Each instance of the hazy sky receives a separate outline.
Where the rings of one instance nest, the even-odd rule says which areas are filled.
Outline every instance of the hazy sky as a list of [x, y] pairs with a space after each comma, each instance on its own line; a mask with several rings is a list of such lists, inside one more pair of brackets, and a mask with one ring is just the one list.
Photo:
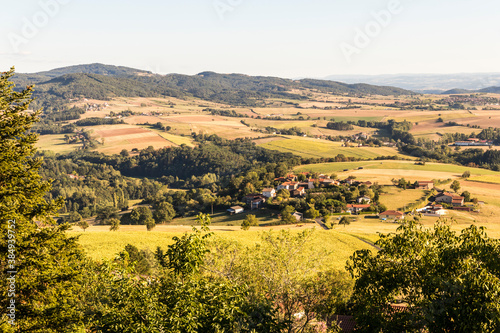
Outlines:
[[207, 70], [226, 73], [239, 73], [288, 77], [322, 77], [333, 74], [457, 73], [466, 72], [500, 72], [500, 16], [500, 0], [465, 1], [461, 0], [196, 0], [119, 0], [38, 0], [4, 1], [0, 15], [0, 72], [15, 65], [18, 72], [34, 72], [63, 66], [96, 62], [134, 67], [160, 73], [177, 73], [194, 74]]

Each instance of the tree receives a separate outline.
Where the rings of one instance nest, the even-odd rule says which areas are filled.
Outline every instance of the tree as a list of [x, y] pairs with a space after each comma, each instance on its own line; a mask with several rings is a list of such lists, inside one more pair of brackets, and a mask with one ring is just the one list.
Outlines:
[[151, 231], [156, 225], [155, 220], [152, 218], [148, 218], [150, 217], [146, 218], [145, 222], [143, 223], [146, 225], [147, 231]]
[[450, 188], [454, 190], [454, 192], [458, 192], [458, 191], [461, 187], [460, 182], [456, 180], [454, 180], [450, 186]]
[[[356, 251], [348, 263], [348, 270], [356, 280], [353, 299], [356, 322], [360, 331], [371, 332], [494, 332], [500, 330], [500, 270], [498, 266], [498, 258], [500, 254], [500, 241], [487, 237], [484, 228], [470, 226], [458, 234], [452, 230], [449, 221], [439, 220], [431, 230], [414, 221], [405, 221], [394, 234], [381, 235], [381, 239], [375, 244], [383, 249], [377, 253], [367, 250]], [[403, 311], [394, 311], [392, 304], [407, 304]]]
[[176, 213], [174, 208], [172, 204], [168, 202], [164, 201], [154, 205], [153, 207], [155, 210], [153, 214], [154, 219], [157, 224], [162, 224], [171, 222], [174, 217], [175, 217]]
[[347, 224], [348, 226], [351, 222], [349, 221], [351, 220], [346, 217], [347, 216], [342, 216], [342, 217], [339, 222], [339, 225], [344, 225], [345, 228]]
[[112, 206], [107, 206], [99, 209], [95, 218], [95, 223], [98, 224], [109, 225], [111, 219], [118, 219], [119, 217], [118, 213], [118, 209]]
[[289, 199], [291, 195], [289, 190], [285, 189], [282, 189], [278, 191], [277, 195], [281, 197], [286, 200], [287, 199]]
[[305, 215], [306, 217], [311, 219], [315, 219], [321, 215], [319, 211], [316, 209], [315, 208], [314, 204], [309, 204], [310, 209], [306, 210]]
[[248, 214], [243, 222], [242, 221], [241, 229], [246, 230], [247, 230], [252, 226], [258, 226], [258, 221], [255, 215], [249, 214]]
[[109, 220], [108, 221], [108, 222], [110, 226], [110, 231], [117, 231], [119, 228], [121, 223], [119, 219], [113, 218]]
[[[49, 200], [45, 197], [51, 188], [51, 182], [42, 180], [39, 171], [42, 160], [35, 157], [37, 136], [29, 130], [38, 119], [40, 111], [29, 112], [33, 87], [28, 87], [21, 91], [14, 91], [14, 86], [9, 80], [14, 74], [13, 67], [10, 71], [0, 74], [0, 234], [0, 305], [2, 309], [15, 306], [15, 326], [11, 326], [13, 318], [8, 316], [4, 310], [0, 318], [0, 332], [45, 332], [49, 333], [78, 331], [79, 324], [83, 319], [83, 313], [78, 311], [78, 299], [74, 296], [80, 292], [84, 256], [77, 243], [77, 238], [66, 236], [66, 231], [71, 227], [67, 224], [56, 225], [50, 216], [56, 216], [63, 203], [62, 199]], [[9, 295], [9, 280], [15, 276], [15, 296]], [[16, 271], [15, 275], [7, 271]]]
[[471, 202], [471, 193], [468, 191], [464, 191], [461, 195], [463, 198], [464, 196], [464, 201], [467, 202]]
[[68, 218], [68, 222], [71, 223], [75, 223], [80, 221], [81, 219], [82, 221], [82, 216], [77, 212], [73, 211], [69, 213]]
[[284, 207], [284, 208], [281, 212], [281, 219], [284, 224], [293, 224], [297, 222], [296, 218], [292, 215], [295, 213], [295, 208], [291, 206], [288, 205]]
[[134, 208], [131, 213], [130, 218], [132, 222], [132, 224], [145, 225], [148, 220], [153, 219], [153, 217], [152, 213], [149, 207], [143, 206], [139, 206], [141, 207]]
[[467, 171], [464, 172], [461, 177], [464, 178], [469, 178], [471, 176], [471, 172], [467, 170]]
[[[234, 269], [228, 273], [237, 282], [245, 282], [249, 287], [250, 302], [257, 304], [262, 303], [261, 298], [263, 294], [277, 310], [276, 317], [283, 326], [280, 332], [313, 332], [310, 324], [315, 320], [324, 320], [334, 314], [344, 301], [349, 299], [352, 288], [352, 283], [344, 273], [333, 271], [327, 271], [320, 274], [316, 273], [324, 262], [320, 255], [311, 251], [313, 228], [297, 234], [284, 229], [277, 233], [273, 232], [266, 232], [262, 234], [259, 245], [248, 249], [243, 253], [237, 253], [236, 257], [243, 257], [243, 261], [234, 263]], [[303, 317], [297, 317], [296, 313], [302, 313]], [[220, 256], [227, 257], [224, 253]]]
[[87, 221], [85, 220], [81, 220], [77, 223], [77, 227], [78, 226], [84, 230], [84, 233], [88, 227], [89, 229], [89, 225]]

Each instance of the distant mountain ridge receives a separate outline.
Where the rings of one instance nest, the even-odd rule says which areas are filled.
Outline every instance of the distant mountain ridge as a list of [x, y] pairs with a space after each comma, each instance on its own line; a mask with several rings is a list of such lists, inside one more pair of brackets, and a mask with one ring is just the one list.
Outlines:
[[239, 74], [220, 74], [212, 72], [203, 72], [196, 75], [188, 75], [176, 74], [160, 75], [149, 72], [127, 67], [98, 64], [90, 64], [65, 67], [39, 73], [25, 74], [16, 74], [14, 81], [20, 87], [36, 83], [36, 96], [39, 102], [37, 106], [46, 108], [51, 103], [72, 98], [81, 97], [106, 100], [115, 97], [152, 97], [159, 96], [186, 97], [190, 96], [211, 101], [234, 105], [255, 106], [262, 105], [265, 98], [282, 98], [304, 100], [309, 98], [303, 94], [293, 93], [289, 91], [311, 89], [327, 93], [357, 96], [370, 94], [375, 95], [414, 95], [412, 91], [393, 87], [364, 84], [349, 84], [324, 80], [305, 79], [301, 80], [293, 80], [274, 77], [254, 76]]
[[462, 89], [471, 92], [480, 92], [483, 90], [500, 86], [500, 73], [465, 73], [463, 74], [406, 74], [384, 75], [332, 75], [325, 78], [327, 80], [340, 81], [350, 83], [363, 82], [368, 84], [392, 86], [410, 90], [422, 93], [445, 93], [446, 91]]

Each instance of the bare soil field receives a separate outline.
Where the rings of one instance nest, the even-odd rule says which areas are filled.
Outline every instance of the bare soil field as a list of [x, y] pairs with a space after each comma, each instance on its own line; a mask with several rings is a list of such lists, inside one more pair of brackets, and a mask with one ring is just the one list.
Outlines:
[[151, 132], [142, 128], [120, 128], [122, 129], [118, 129], [100, 130], [95, 132], [102, 137], [107, 138], [127, 135], [140, 134], [149, 133]]

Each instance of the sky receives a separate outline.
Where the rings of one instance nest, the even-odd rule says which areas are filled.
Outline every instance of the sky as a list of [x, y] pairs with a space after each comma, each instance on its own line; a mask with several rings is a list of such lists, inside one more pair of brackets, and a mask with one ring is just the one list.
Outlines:
[[0, 72], [16, 65], [16, 71], [26, 73], [79, 64], [100, 63], [138, 68], [161, 74], [173, 73], [194, 74], [204, 71], [285, 77], [290, 78], [353, 74], [360, 75], [415, 73], [465, 73], [500, 72], [500, 44], [497, 39], [500, 34], [500, 1], [496, 0], [339, 0], [188, 0], [181, 1], [163, 0], [34, 0], [12, 1], [0, 0], [4, 3], [0, 18]]

